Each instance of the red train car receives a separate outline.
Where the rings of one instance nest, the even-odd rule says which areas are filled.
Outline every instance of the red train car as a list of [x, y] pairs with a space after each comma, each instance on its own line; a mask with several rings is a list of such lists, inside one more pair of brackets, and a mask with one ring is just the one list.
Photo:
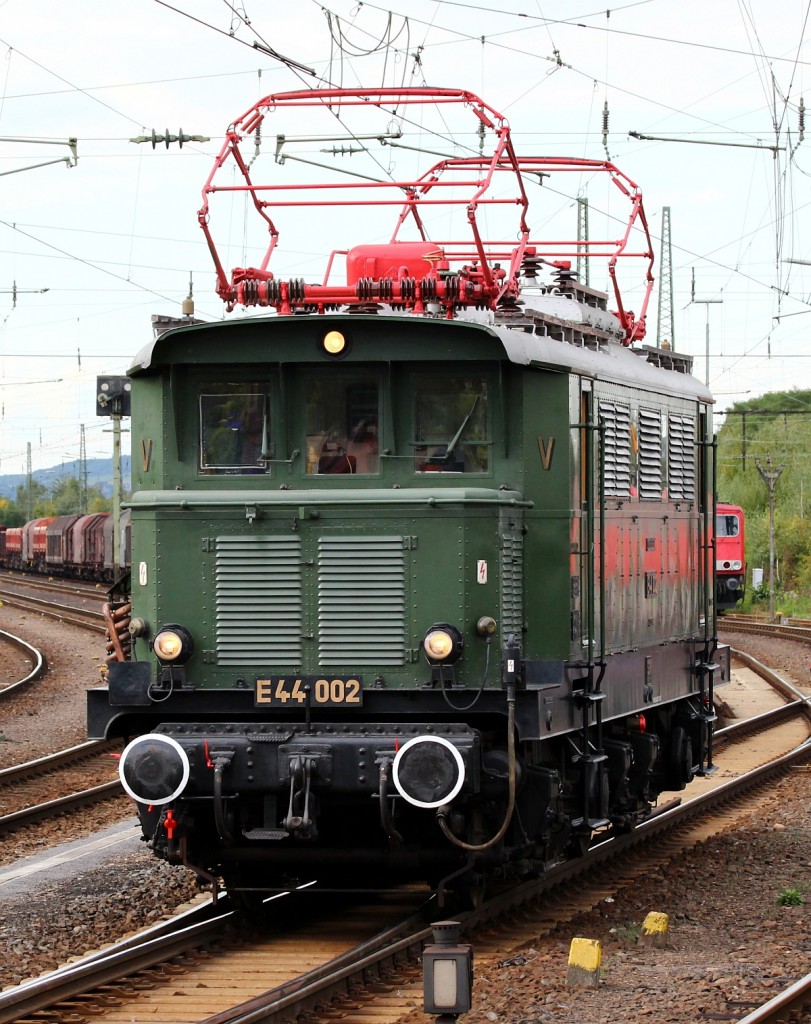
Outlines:
[[130, 510], [125, 510], [121, 513], [119, 528], [119, 542], [118, 563], [117, 567], [114, 558], [114, 542], [113, 533], [114, 527], [112, 515], [108, 516], [104, 524], [104, 568], [103, 576], [105, 580], [114, 581], [117, 573], [121, 567], [125, 568], [130, 565], [131, 550], [130, 529]]
[[46, 562], [49, 572], [60, 574], [70, 560], [69, 543], [71, 535], [70, 528], [81, 516], [77, 514], [58, 516], [48, 525], [46, 533]]
[[37, 571], [43, 571], [46, 563], [47, 527], [55, 517], [42, 517], [26, 523], [21, 529], [21, 562], [23, 567], [33, 569]]
[[123, 511], [120, 521], [118, 570], [115, 565], [113, 538], [113, 516], [107, 512], [76, 514], [40, 518], [30, 521], [21, 527], [8, 528], [0, 525], [0, 567], [113, 583], [118, 572], [128, 568], [130, 560], [130, 516], [128, 511]]
[[716, 505], [716, 532], [715, 536], [716, 552], [716, 603], [719, 611], [732, 608], [744, 597], [746, 577], [745, 548], [745, 522], [744, 511], [740, 506], [722, 503]]
[[101, 578], [104, 564], [104, 524], [111, 514], [104, 512], [79, 516], [67, 529], [69, 536], [69, 545], [64, 564], [65, 570], [71, 574], [89, 579]]
[[21, 567], [22, 540], [22, 527], [14, 527], [6, 529], [5, 550], [5, 556], [4, 565], [9, 568], [17, 568]]

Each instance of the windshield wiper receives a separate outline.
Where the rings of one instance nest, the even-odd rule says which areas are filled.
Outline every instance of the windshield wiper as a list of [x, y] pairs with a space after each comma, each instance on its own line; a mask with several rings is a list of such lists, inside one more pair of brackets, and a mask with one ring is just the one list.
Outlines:
[[[450, 463], [455, 449], [473, 416], [481, 396], [477, 395], [470, 409], [453, 438], [445, 448], [444, 452], [438, 453], [434, 453], [427, 461], [429, 465], [435, 465], [442, 466]], [[463, 468], [463, 464], [458, 460], [454, 460], [454, 464]]]

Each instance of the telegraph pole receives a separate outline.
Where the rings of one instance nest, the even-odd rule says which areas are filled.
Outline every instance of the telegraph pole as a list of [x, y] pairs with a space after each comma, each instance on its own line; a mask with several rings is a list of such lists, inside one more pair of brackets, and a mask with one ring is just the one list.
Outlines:
[[33, 486], [32, 455], [31, 442], [27, 442], [26, 459], [26, 501], [27, 521], [33, 520]]
[[775, 616], [774, 587], [775, 563], [775, 500], [774, 493], [776, 484], [784, 468], [784, 463], [773, 470], [771, 464], [771, 456], [767, 453], [766, 459], [767, 463], [767, 469], [763, 468], [759, 460], [755, 459], [756, 466], [769, 491], [769, 586], [770, 596], [769, 613], [770, 621], [774, 622]]
[[577, 280], [588, 286], [590, 282], [590, 261], [588, 257], [589, 228], [588, 219], [588, 198], [577, 198], [577, 235], [578, 241], [577, 254]]
[[719, 304], [723, 302], [723, 299], [715, 299], [695, 300], [695, 267], [692, 272], [691, 300], [691, 304], [703, 304], [707, 307], [706, 312], [705, 337], [706, 349], [705, 374], [705, 383], [709, 388], [710, 372], [709, 366], [710, 360], [710, 340], [709, 313], [708, 304]]
[[657, 331], [657, 348], [667, 347], [663, 343], [667, 342], [672, 350], [675, 351], [675, 336], [672, 261], [671, 230], [670, 225], [670, 206], [662, 208], [662, 228], [658, 304]]

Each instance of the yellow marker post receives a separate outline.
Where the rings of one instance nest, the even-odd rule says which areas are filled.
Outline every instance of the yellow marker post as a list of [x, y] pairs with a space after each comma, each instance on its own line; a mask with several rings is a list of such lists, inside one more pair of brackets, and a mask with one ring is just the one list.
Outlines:
[[601, 941], [577, 937], [571, 941], [566, 982], [567, 986], [576, 986], [598, 988], [600, 979], [601, 957]]
[[642, 935], [643, 942], [649, 945], [659, 948], [667, 945], [668, 941], [669, 923], [669, 915], [659, 912], [649, 912], [643, 922]]

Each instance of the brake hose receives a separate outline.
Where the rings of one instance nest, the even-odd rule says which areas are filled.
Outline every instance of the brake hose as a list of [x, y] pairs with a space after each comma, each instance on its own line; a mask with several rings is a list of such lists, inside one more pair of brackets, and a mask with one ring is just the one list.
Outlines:
[[450, 809], [449, 805], [445, 805], [437, 809], [436, 813], [438, 825], [447, 839], [457, 846], [468, 851], [479, 852], [489, 849], [495, 845], [504, 837], [512, 819], [515, 807], [517, 779], [514, 728], [515, 714], [515, 684], [509, 684], [507, 697], [508, 715], [508, 806], [505, 818], [498, 832], [489, 840], [482, 844], [470, 844], [455, 836], [448, 825], [447, 816]]

